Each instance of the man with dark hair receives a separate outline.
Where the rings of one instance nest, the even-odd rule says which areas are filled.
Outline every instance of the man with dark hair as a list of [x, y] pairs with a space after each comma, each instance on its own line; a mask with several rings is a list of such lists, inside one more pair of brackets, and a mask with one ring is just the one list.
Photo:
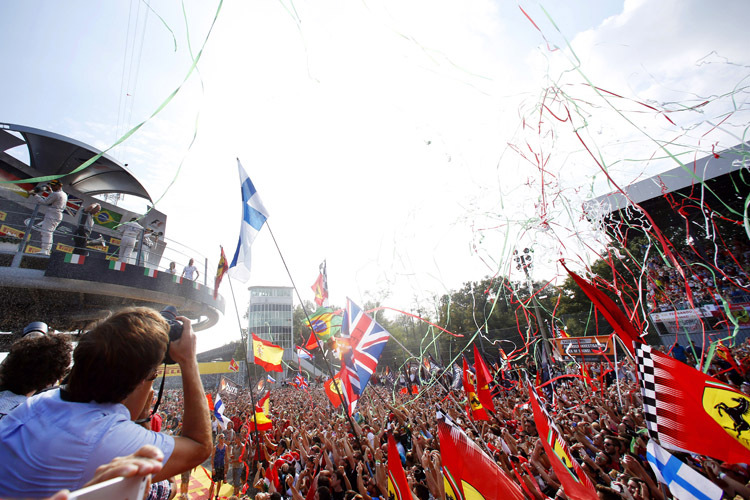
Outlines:
[[[97, 467], [110, 461], [115, 457], [131, 454], [146, 444], [154, 445], [164, 453], [164, 468], [152, 479], [157, 482], [200, 464], [211, 454], [209, 414], [196, 360], [196, 338], [188, 318], [177, 317], [184, 324], [181, 338], [170, 343], [168, 333], [170, 326], [158, 312], [147, 308], [132, 308], [117, 313], [88, 332], [81, 338], [73, 354], [74, 363], [67, 386], [63, 389], [48, 391], [33, 397], [0, 421], [0, 478], [0, 497], [39, 497], [52, 494], [62, 488], [78, 489], [94, 476]], [[181, 367], [184, 398], [182, 436], [175, 437], [151, 431], [132, 421], [149, 416], [153, 392], [151, 385], [168, 348], [171, 358]]]
[[314, 499], [319, 500], [332, 500], [332, 497], [331, 492], [328, 486], [319, 486], [316, 490]]
[[0, 366], [0, 419], [37, 392], [53, 385], [61, 379], [70, 365], [72, 345], [64, 335], [46, 334], [46, 325], [40, 322], [34, 322], [44, 326], [44, 333], [36, 329], [30, 334], [23, 337], [15, 342], [11, 347], [8, 355]]

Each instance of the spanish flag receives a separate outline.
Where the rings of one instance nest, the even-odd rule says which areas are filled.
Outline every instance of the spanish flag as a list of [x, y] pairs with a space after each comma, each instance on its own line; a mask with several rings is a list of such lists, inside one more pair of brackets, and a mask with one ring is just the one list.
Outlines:
[[256, 430], [256, 420], [257, 422], [257, 431], [264, 431], [272, 429], [272, 422], [270, 418], [270, 391], [256, 403], [255, 410], [255, 417], [248, 420], [250, 432]]
[[254, 363], [262, 367], [265, 371], [269, 372], [271, 371], [282, 372], [281, 362], [284, 350], [282, 347], [275, 345], [268, 341], [259, 338], [253, 333], [252, 335], [253, 343]]
[[221, 248], [220, 260], [219, 261], [215, 278], [215, 283], [213, 295], [213, 299], [217, 299], [219, 286], [225, 273], [229, 269], [227, 260], [222, 247]]

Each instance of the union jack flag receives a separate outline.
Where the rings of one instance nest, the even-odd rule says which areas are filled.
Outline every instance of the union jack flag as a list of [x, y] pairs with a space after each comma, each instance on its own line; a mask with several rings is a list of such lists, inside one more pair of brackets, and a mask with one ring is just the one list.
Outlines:
[[345, 336], [349, 336], [351, 348], [344, 354], [341, 371], [343, 376], [341, 377], [347, 397], [350, 415], [353, 411], [359, 397], [363, 392], [370, 378], [376, 370], [379, 358], [390, 336], [384, 328], [366, 314], [347, 297], [347, 307], [344, 313], [341, 332]]
[[299, 389], [306, 389], [309, 385], [306, 379], [301, 375], [296, 375], [292, 384], [293, 385]]

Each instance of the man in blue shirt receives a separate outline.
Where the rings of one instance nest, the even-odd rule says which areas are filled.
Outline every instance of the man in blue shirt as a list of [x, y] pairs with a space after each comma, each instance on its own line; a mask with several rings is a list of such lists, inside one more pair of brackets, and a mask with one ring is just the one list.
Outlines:
[[[0, 423], [0, 497], [41, 497], [51, 495], [63, 488], [73, 490], [80, 488], [93, 477], [97, 468], [116, 457], [132, 454], [146, 444], [154, 445], [164, 453], [164, 468], [152, 479], [159, 482], [200, 464], [210, 455], [212, 444], [207, 405], [199, 374], [196, 356], [196, 337], [187, 318], [177, 317], [184, 324], [181, 339], [169, 343], [169, 325], [159, 313], [147, 308], [132, 308], [117, 313], [84, 335], [73, 352], [74, 363], [67, 386], [32, 397], [9, 413]], [[181, 367], [184, 397], [183, 427], [181, 437], [174, 437], [154, 432], [132, 421], [149, 416], [153, 391], [151, 385], [168, 348], [170, 357]]]

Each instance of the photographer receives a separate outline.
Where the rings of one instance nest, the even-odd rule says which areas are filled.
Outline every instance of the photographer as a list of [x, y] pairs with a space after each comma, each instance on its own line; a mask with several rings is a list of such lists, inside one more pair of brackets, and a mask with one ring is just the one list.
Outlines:
[[[200, 380], [196, 355], [196, 340], [189, 319], [180, 316], [182, 335], [169, 341], [170, 324], [156, 311], [146, 308], [130, 308], [117, 313], [88, 332], [81, 338], [73, 354], [74, 363], [67, 386], [63, 389], [51, 390], [33, 397], [0, 421], [0, 476], [0, 497], [39, 497], [52, 494], [63, 488], [78, 489], [94, 476], [97, 467], [117, 457], [132, 454], [145, 444], [154, 445], [164, 453], [164, 467], [153, 479], [159, 481], [173, 476], [202, 463], [211, 453], [211, 437], [206, 400]], [[149, 416], [153, 391], [151, 386], [168, 349], [169, 357], [181, 367], [184, 396], [183, 426], [181, 437], [174, 437], [148, 430], [132, 421]]]
[[8, 355], [0, 366], [0, 420], [13, 409], [25, 402], [27, 398], [33, 395], [37, 392], [57, 383], [65, 374], [70, 364], [72, 347], [66, 336], [50, 333], [47, 325], [42, 322], [32, 322], [24, 330], [24, 336], [12, 344]]
[[[53, 239], [53, 234], [63, 217], [63, 211], [66, 205], [68, 197], [66, 193], [62, 191], [62, 183], [56, 179], [49, 182], [49, 189], [46, 185], [42, 188], [36, 187], [28, 193], [34, 196], [38, 204], [47, 206], [46, 212], [40, 228], [41, 238], [41, 253], [45, 255], [50, 255]], [[47, 192], [51, 187], [51, 191], [46, 198], [40, 195], [41, 192]]]

